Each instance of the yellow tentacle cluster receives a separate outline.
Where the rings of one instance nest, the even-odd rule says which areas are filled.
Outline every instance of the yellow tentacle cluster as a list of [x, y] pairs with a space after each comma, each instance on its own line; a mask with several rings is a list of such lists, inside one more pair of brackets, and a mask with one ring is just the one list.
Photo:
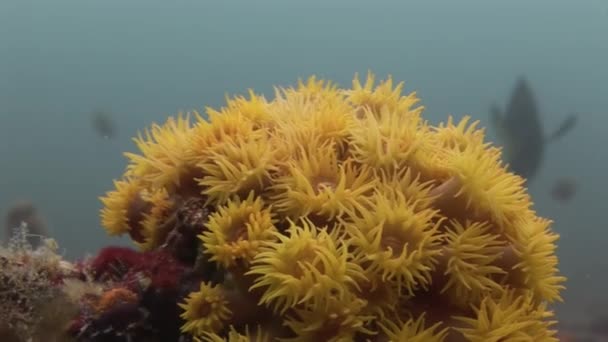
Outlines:
[[548, 303], [559, 300], [565, 278], [559, 275], [555, 252], [557, 236], [551, 229], [551, 221], [536, 216], [522, 178], [510, 172], [502, 162], [500, 149], [487, 142], [479, 123], [467, 116], [434, 126], [424, 120], [416, 93], [403, 94], [404, 85], [389, 78], [378, 83], [371, 73], [362, 81], [357, 76], [349, 90], [312, 76], [293, 87], [277, 88], [271, 101], [251, 91], [248, 97], [227, 98], [227, 105], [219, 110], [207, 109], [207, 114], [181, 115], [146, 131], [135, 140], [140, 151], [130, 155], [126, 174], [103, 199], [102, 223], [110, 235], [129, 234], [142, 250], [162, 248], [197, 257], [195, 261], [182, 261], [198, 275], [199, 289], [182, 300], [184, 331], [203, 341], [229, 340], [342, 341], [372, 340], [409, 341], [556, 341]]

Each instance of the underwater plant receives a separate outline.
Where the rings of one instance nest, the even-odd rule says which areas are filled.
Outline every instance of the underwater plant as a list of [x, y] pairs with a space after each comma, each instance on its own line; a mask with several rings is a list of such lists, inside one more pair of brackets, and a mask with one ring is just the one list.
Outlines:
[[169, 118], [164, 124], [155, 124], [135, 139], [139, 152], [125, 154], [129, 161], [125, 174], [103, 198], [102, 223], [109, 235], [129, 234], [139, 251], [107, 249], [88, 265], [95, 280], [109, 283], [90, 305], [98, 313], [80, 319], [80, 340], [92, 340], [104, 333], [106, 340], [126, 340], [271, 341], [557, 341], [551, 303], [559, 300], [565, 278], [558, 273], [555, 251], [558, 235], [551, 230], [551, 221], [536, 215], [522, 178], [508, 171], [501, 159], [501, 150], [485, 141], [484, 132], [468, 117], [434, 126], [425, 121], [415, 93], [403, 95], [403, 83], [394, 84], [390, 77], [377, 85], [371, 72], [363, 82], [356, 76], [349, 90], [312, 77], [294, 87], [277, 88], [272, 101], [251, 91], [248, 97], [235, 96], [220, 110], [208, 109], [206, 116], [194, 113]]

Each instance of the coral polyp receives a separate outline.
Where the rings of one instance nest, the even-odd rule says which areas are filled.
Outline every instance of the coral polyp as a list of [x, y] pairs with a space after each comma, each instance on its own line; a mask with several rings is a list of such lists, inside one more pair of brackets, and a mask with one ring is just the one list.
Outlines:
[[558, 235], [551, 230], [551, 221], [537, 216], [522, 178], [510, 172], [502, 160], [502, 150], [486, 140], [483, 128], [469, 116], [434, 125], [426, 121], [416, 93], [403, 94], [404, 84], [388, 79], [378, 82], [370, 72], [365, 80], [355, 77], [351, 89], [343, 89], [331, 82], [312, 77], [292, 87], [276, 87], [272, 100], [250, 90], [248, 96], [229, 97], [223, 109], [207, 108], [207, 115], [178, 116], [152, 128], [136, 139], [140, 151], [128, 154], [127, 173], [103, 199], [102, 224], [110, 235], [128, 234], [140, 250], [107, 249], [87, 264], [95, 282], [104, 284], [92, 297], [89, 307], [104, 311], [95, 315], [82, 313], [76, 325], [82, 336], [127, 336], [134, 338], [163, 333], [163, 340], [229, 341], [266, 340], [295, 341], [556, 341], [550, 304], [559, 300], [566, 279], [559, 274], [555, 252]]
[[414, 203], [398, 191], [377, 192], [371, 201], [373, 205], [359, 217], [354, 216], [351, 223], [345, 223], [349, 238], [348, 243], [352, 246], [354, 254], [360, 256], [362, 262], [372, 274], [376, 274], [385, 282], [396, 283], [398, 290], [411, 293], [418, 288], [426, 288], [441, 252], [441, 235], [437, 233], [442, 221], [437, 215], [437, 211], [430, 209], [416, 210]]
[[366, 301], [349, 295], [343, 296], [328, 297], [324, 299], [322, 305], [294, 310], [294, 314], [286, 320], [285, 324], [295, 333], [296, 337], [287, 339], [283, 341], [352, 341], [358, 333], [366, 335], [372, 335], [375, 333], [367, 328], [368, 323], [375, 317], [365, 313]]
[[471, 302], [478, 301], [486, 292], [500, 291], [501, 286], [498, 281], [500, 276], [506, 274], [504, 270], [496, 265], [497, 260], [503, 255], [505, 243], [498, 235], [490, 233], [488, 224], [476, 222], [467, 222], [463, 224], [454, 220], [447, 232], [444, 256], [447, 260], [445, 275], [449, 278], [442, 291], [451, 294], [454, 302], [461, 302], [461, 306], [467, 306]]
[[269, 334], [265, 333], [261, 331], [259, 325], [254, 332], [249, 332], [251, 331], [247, 326], [242, 333], [233, 328], [235, 327], [231, 327], [225, 339], [221, 334], [206, 332], [202, 338], [195, 337], [194, 340], [196, 342], [259, 342], [271, 342], [272, 340]]
[[355, 279], [362, 274], [360, 267], [351, 260], [345, 245], [339, 245], [337, 235], [328, 233], [326, 227], [320, 228], [303, 219], [299, 224], [293, 223], [288, 230], [289, 236], [280, 235], [278, 241], [269, 243], [256, 257], [248, 274], [253, 275], [264, 275], [258, 278], [250, 289], [264, 288], [265, 291], [259, 302], [273, 306], [276, 311], [284, 312], [288, 309], [307, 302], [314, 306], [332, 296], [340, 295], [356, 284]]
[[323, 217], [327, 222], [343, 215], [345, 211], [351, 211], [360, 209], [363, 201], [373, 190], [376, 180], [369, 168], [355, 166], [354, 162], [344, 163], [339, 163], [337, 153], [332, 143], [319, 146], [315, 151], [301, 150], [300, 157], [286, 165], [287, 169], [283, 175], [276, 178], [276, 183], [273, 189], [275, 193], [273, 199], [278, 211], [288, 217]]
[[117, 235], [129, 233], [135, 241], [143, 239], [141, 222], [143, 216], [142, 212], [146, 212], [141, 208], [147, 205], [141, 197], [141, 193], [142, 187], [138, 180], [126, 178], [122, 180], [114, 182], [115, 190], [107, 193], [101, 200], [104, 206], [101, 212], [101, 219], [103, 227], [105, 228], [109, 235]]
[[184, 303], [179, 304], [184, 311], [181, 316], [186, 322], [182, 327], [182, 331], [191, 333], [195, 335], [201, 335], [207, 332], [216, 332], [221, 329], [226, 322], [231, 317], [232, 313], [228, 307], [228, 302], [225, 297], [224, 291], [220, 285], [212, 285], [205, 283], [201, 283], [199, 290], [190, 294]]
[[475, 342], [490, 341], [557, 341], [554, 331], [549, 328], [557, 322], [546, 318], [552, 315], [546, 308], [546, 304], [534, 305], [531, 294], [527, 292], [517, 295], [512, 291], [506, 291], [497, 297], [485, 297], [480, 304], [474, 308], [475, 314], [471, 317], [454, 317], [460, 322], [464, 323], [464, 327], [457, 328], [464, 336], [469, 341]]
[[441, 327], [441, 323], [437, 323], [429, 326], [425, 324], [425, 316], [424, 314], [415, 319], [410, 318], [407, 322], [396, 322], [388, 321], [385, 326], [381, 324], [382, 329], [387, 336], [392, 341], [430, 342], [440, 342], [445, 340], [449, 330]]
[[556, 247], [554, 243], [558, 238], [557, 234], [549, 230], [550, 221], [545, 219], [535, 218], [530, 218], [520, 223], [520, 227], [513, 242], [513, 249], [518, 258], [519, 262], [513, 266], [514, 273], [509, 274], [515, 278], [515, 275], [519, 274], [519, 287], [527, 288], [531, 290], [536, 300], [541, 302], [548, 301], [561, 300], [560, 292], [564, 289], [563, 283], [564, 278], [556, 274], [558, 261], [555, 253]]
[[492, 144], [484, 142], [484, 130], [477, 128], [479, 121], [470, 122], [471, 118], [470, 116], [463, 117], [459, 122], [455, 123], [454, 118], [449, 115], [447, 123], [440, 123], [437, 127], [433, 129], [435, 132], [433, 139], [437, 140], [438, 144], [443, 147], [450, 150], [463, 151], [470, 146], [483, 146], [490, 149]]
[[204, 189], [203, 193], [211, 203], [223, 204], [231, 195], [235, 194], [244, 197], [252, 191], [260, 194], [262, 189], [270, 183], [270, 172], [276, 169], [275, 149], [263, 135], [253, 133], [244, 137], [239, 136], [233, 139], [228, 139], [210, 149], [208, 158], [202, 161], [198, 165], [204, 177], [198, 180], [198, 184]]
[[157, 187], [164, 187], [172, 189], [182, 186], [183, 177], [188, 175], [192, 165], [188, 163], [186, 151], [188, 146], [188, 139], [191, 126], [189, 115], [180, 115], [175, 118], [171, 117], [162, 125], [154, 124], [151, 128], [138, 136], [134, 141], [142, 154], [128, 153], [124, 153], [131, 161], [128, 168], [128, 173], [134, 177], [139, 178]]
[[210, 260], [216, 262], [226, 268], [250, 264], [263, 247], [263, 243], [276, 240], [274, 221], [271, 210], [265, 208], [262, 199], [258, 197], [254, 199], [253, 192], [249, 197], [242, 201], [238, 199], [218, 208], [218, 211], [211, 215], [207, 224], [205, 232], [199, 237], [202, 241], [205, 252], [210, 255]]
[[497, 226], [500, 230], [508, 233], [516, 226], [518, 218], [528, 213], [532, 204], [528, 194], [523, 186], [525, 180], [518, 176], [507, 171], [500, 161], [500, 154], [497, 150], [484, 148], [478, 145], [473, 145], [461, 152], [451, 151], [447, 153], [446, 160], [447, 167], [458, 183], [460, 189], [454, 196], [462, 207], [460, 211], [470, 211], [473, 217], [480, 221], [487, 221]]
[[402, 81], [393, 87], [393, 80], [390, 76], [385, 80], [376, 85], [375, 82], [375, 75], [370, 72], [368, 72], [365, 82], [362, 84], [357, 74], [352, 83], [352, 89], [343, 91], [346, 95], [346, 100], [357, 109], [365, 108], [369, 110], [374, 114], [379, 114], [385, 108], [389, 111], [397, 114], [416, 115], [422, 111], [424, 107], [418, 107], [412, 110], [413, 105], [419, 102], [419, 100], [415, 93], [411, 93], [405, 96], [402, 94], [404, 86]]

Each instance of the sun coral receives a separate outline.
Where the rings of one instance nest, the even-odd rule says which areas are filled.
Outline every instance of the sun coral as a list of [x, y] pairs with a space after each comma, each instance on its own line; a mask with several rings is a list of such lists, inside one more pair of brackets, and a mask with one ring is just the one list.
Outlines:
[[484, 148], [478, 145], [474, 145], [462, 151], [450, 151], [446, 152], [445, 164], [451, 175], [455, 177], [461, 188], [454, 196], [458, 202], [459, 211], [470, 215], [480, 221], [491, 221], [502, 231], [509, 233], [516, 225], [518, 218], [527, 214], [531, 207], [532, 203], [524, 187], [524, 179], [507, 171], [506, 167], [501, 164], [498, 150]]
[[233, 139], [228, 139], [210, 149], [210, 157], [198, 165], [204, 175], [198, 182], [209, 201], [215, 204], [224, 204], [229, 197], [236, 194], [244, 197], [253, 191], [259, 194], [263, 188], [270, 183], [270, 172], [276, 168], [275, 149], [263, 135], [257, 135], [252, 133], [244, 137], [237, 137]]
[[283, 339], [285, 341], [328, 341], [336, 342], [341, 341], [345, 342], [354, 340], [357, 334], [372, 335], [375, 333], [367, 328], [367, 323], [375, 317], [371, 315], [366, 315], [363, 311], [367, 303], [364, 300], [348, 295], [332, 297], [326, 297], [321, 305], [299, 309], [295, 310], [295, 314], [291, 317], [288, 317], [285, 323], [288, 326], [294, 331], [296, 337]]
[[425, 318], [422, 314], [418, 319], [410, 319], [404, 323], [387, 321], [385, 325], [381, 323], [381, 326], [383, 331], [391, 341], [425, 342], [443, 342], [446, 338], [449, 330], [446, 328], [441, 329], [441, 323], [436, 323], [430, 326], [425, 326]]
[[455, 317], [467, 327], [457, 328], [468, 340], [473, 342], [524, 341], [558, 342], [555, 336], [556, 332], [549, 328], [557, 322], [548, 319], [554, 315], [546, 309], [546, 304], [535, 305], [531, 294], [527, 292], [522, 295], [517, 295], [512, 291], [505, 291], [499, 298], [486, 297], [475, 310], [475, 315], [471, 317]]
[[[263, 125], [272, 122], [273, 119], [270, 113], [269, 105], [264, 96], [256, 95], [254, 91], [250, 89], [248, 92], [249, 94], [249, 100], [242, 96], [237, 96], [231, 99], [227, 97], [227, 105], [222, 114], [229, 112], [239, 113], [241, 115], [245, 118], [257, 124]], [[217, 112], [210, 109], [210, 111]]]
[[558, 238], [557, 234], [549, 230], [549, 226], [552, 221], [535, 217], [522, 221], [517, 231], [512, 245], [515, 253], [519, 261], [513, 268], [514, 272], [509, 274], [513, 277], [519, 277], [519, 285], [516, 280], [514, 286], [530, 289], [533, 293], [535, 298], [538, 302], [561, 300], [560, 292], [564, 289], [563, 283], [566, 279], [562, 276], [557, 275], [557, 267], [558, 261], [555, 253], [556, 247], [555, 242]]
[[135, 242], [141, 251], [146, 251], [152, 250], [163, 244], [169, 232], [167, 226], [163, 224], [171, 214], [175, 203], [164, 188], [159, 188], [151, 192], [147, 191], [142, 194], [142, 199], [149, 204], [149, 210], [143, 214], [142, 220], [140, 221], [141, 229], [141, 242]]
[[186, 322], [183, 326], [181, 331], [189, 332], [195, 335], [201, 335], [207, 332], [215, 332], [219, 331], [230, 317], [232, 313], [228, 307], [228, 302], [225, 297], [224, 291], [220, 285], [213, 285], [201, 283], [199, 291], [190, 294], [184, 303], [178, 304], [184, 311], [181, 316]]
[[[138, 306], [144, 306], [155, 322], [171, 321], [172, 327], [199, 340], [246, 340], [251, 338], [302, 341], [404, 340], [413, 341], [483, 341], [516, 340], [553, 341], [554, 331], [548, 304], [559, 300], [565, 278], [559, 274], [555, 252], [558, 235], [551, 230], [551, 222], [537, 216], [522, 178], [510, 172], [502, 160], [502, 150], [486, 141], [483, 128], [468, 116], [434, 126], [425, 120], [416, 93], [403, 94], [404, 85], [389, 78], [378, 83], [370, 72], [364, 81], [355, 76], [351, 89], [342, 89], [334, 83], [312, 77], [291, 87], [276, 88], [273, 100], [254, 93], [228, 98], [223, 109], [206, 108], [206, 116], [195, 113], [193, 123], [182, 115], [155, 126], [136, 139], [140, 151], [129, 154], [127, 173], [103, 199], [102, 223], [110, 235], [128, 234], [145, 253], [116, 249], [103, 251], [92, 263], [96, 281], [112, 281], [138, 293], [142, 302], [95, 322], [100, 329], [119, 323], [118, 314], [130, 315], [137, 328], [154, 326], [149, 319], [136, 315]], [[176, 312], [169, 310], [171, 299], [181, 303]], [[257, 327], [256, 334], [250, 334], [246, 327]], [[166, 314], [154, 316], [158, 306]]]
[[349, 243], [353, 248], [353, 253], [360, 256], [362, 261], [371, 272], [380, 275], [383, 281], [395, 283], [400, 291], [404, 290], [411, 293], [416, 289], [427, 287], [441, 251], [441, 235], [437, 232], [442, 219], [437, 217], [437, 211], [430, 209], [416, 210], [413, 200], [408, 199], [400, 191], [390, 191], [377, 192], [373, 198], [371, 208], [360, 216], [354, 216], [351, 223], [346, 223], [349, 239]]
[[501, 257], [504, 251], [505, 242], [500, 240], [499, 236], [488, 232], [490, 228], [488, 223], [468, 222], [464, 225], [457, 221], [452, 221], [451, 226], [448, 230], [446, 236], [445, 257], [447, 261], [445, 274], [449, 279], [442, 290], [452, 294], [453, 302], [460, 302], [462, 306], [478, 302], [488, 292], [499, 291], [503, 288], [498, 281], [498, 276], [506, 274], [504, 270], [496, 265], [496, 261]]
[[418, 107], [414, 113], [409, 113], [412, 106], [419, 102], [415, 92], [405, 96], [401, 95], [405, 84], [403, 82], [399, 83], [394, 87], [392, 77], [388, 77], [387, 80], [382, 81], [377, 85], [375, 85], [375, 75], [368, 71], [365, 83], [362, 85], [357, 74], [354, 79], [352, 89], [344, 92], [347, 94], [346, 100], [354, 106], [357, 114], [362, 113], [357, 109], [365, 108], [369, 110], [374, 114], [379, 114], [384, 108], [399, 115], [406, 114], [416, 114], [422, 112], [423, 107]]
[[327, 222], [342, 215], [347, 211], [360, 210], [365, 197], [370, 195], [376, 183], [371, 170], [369, 168], [357, 166], [352, 162], [339, 163], [336, 151], [331, 144], [323, 144], [313, 151], [301, 151], [301, 157], [287, 164], [287, 169], [284, 175], [277, 177], [273, 189], [275, 193], [272, 198], [278, 211], [289, 217], [295, 218], [308, 216], [317, 217], [323, 217]]
[[190, 115], [180, 115], [175, 118], [171, 117], [162, 125], [154, 124], [150, 130], [146, 130], [143, 135], [139, 135], [134, 141], [142, 154], [130, 153], [124, 153], [131, 161], [127, 174], [139, 178], [157, 187], [166, 187], [170, 189], [174, 189], [189, 183], [187, 176], [191, 174], [193, 167], [188, 161], [187, 150], [191, 130]]
[[271, 210], [265, 208], [261, 198], [255, 198], [252, 193], [244, 201], [238, 200], [230, 201], [224, 206], [219, 207], [217, 211], [211, 215], [206, 226], [207, 230], [199, 236], [203, 243], [205, 253], [212, 255], [210, 260], [218, 263], [227, 268], [242, 264], [249, 265], [254, 258], [259, 252], [264, 242], [275, 240], [275, 228]]
[[286, 135], [281, 139], [287, 139], [290, 143], [283, 146], [286, 151], [307, 144], [311, 141], [317, 139], [320, 144], [333, 144], [342, 155], [346, 153], [351, 129], [355, 127], [357, 119], [351, 113], [352, 108], [343, 99], [340, 91], [333, 83], [311, 77], [307, 82], [299, 81], [297, 88], [277, 89], [275, 99], [273, 103], [273, 111], [283, 116], [282, 120], [276, 122], [280, 130], [279, 134]]
[[458, 123], [454, 123], [453, 117], [449, 115], [447, 123], [440, 123], [437, 127], [433, 129], [435, 133], [432, 137], [436, 140], [441, 147], [448, 149], [462, 152], [471, 146], [482, 146], [487, 148], [491, 147], [491, 144], [484, 141], [484, 130], [477, 128], [479, 121], [470, 122], [471, 118], [470, 116], [464, 116]]
[[102, 225], [110, 235], [117, 235], [129, 233], [136, 242], [144, 239], [141, 232], [142, 228], [141, 223], [143, 208], [147, 205], [141, 196], [142, 185], [137, 179], [126, 178], [123, 180], [115, 181], [114, 183], [116, 190], [107, 193], [101, 200], [104, 206], [101, 212], [101, 220]]
[[255, 120], [259, 116], [249, 117], [237, 110], [226, 110], [219, 112], [208, 107], [207, 112], [208, 120], [200, 115], [196, 115], [196, 123], [189, 137], [189, 144], [186, 148], [186, 155], [189, 162], [195, 165], [208, 160], [210, 154], [214, 147], [221, 146], [221, 142], [226, 141], [232, 141], [240, 137], [245, 137], [259, 130], [258, 124]]
[[193, 338], [195, 342], [261, 342], [268, 342], [272, 341], [269, 334], [261, 331], [259, 325], [255, 332], [251, 334], [247, 326], [243, 333], [237, 331], [234, 327], [231, 326], [226, 338], [224, 338], [220, 335], [216, 333], [212, 333], [208, 332], [204, 334], [201, 338], [197, 337]]
[[414, 114], [404, 115], [398, 112], [389, 110], [385, 106], [380, 112], [374, 113], [364, 110], [357, 126], [353, 129], [352, 140], [352, 152], [354, 160], [379, 169], [394, 170], [408, 165], [416, 165], [417, 158], [425, 141], [425, 135], [429, 129], [421, 121], [420, 117]]
[[304, 220], [299, 224], [293, 223], [288, 232], [289, 236], [278, 235], [279, 241], [269, 243], [255, 258], [249, 274], [254, 275], [261, 275], [251, 289], [266, 288], [265, 292], [259, 302], [272, 305], [278, 312], [284, 312], [289, 308], [308, 302], [315, 305], [331, 296], [338, 295], [346, 291], [348, 286], [355, 285], [355, 279], [361, 275], [361, 268], [351, 260], [346, 245], [338, 245], [338, 236], [327, 232], [325, 227], [321, 229], [310, 222]]

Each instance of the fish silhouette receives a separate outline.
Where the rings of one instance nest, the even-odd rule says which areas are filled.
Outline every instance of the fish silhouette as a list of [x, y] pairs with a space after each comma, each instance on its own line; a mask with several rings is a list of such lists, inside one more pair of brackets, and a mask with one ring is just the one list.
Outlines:
[[111, 139], [115, 137], [117, 131], [117, 127], [114, 121], [108, 112], [98, 110], [92, 113], [91, 120], [92, 126], [98, 135], [106, 139]]
[[491, 124], [497, 132], [498, 138], [503, 147], [503, 155], [511, 171], [523, 177], [529, 181], [535, 177], [543, 160], [546, 146], [564, 136], [576, 126], [578, 116], [574, 114], [569, 115], [559, 126], [556, 130], [548, 136], [544, 134], [539, 109], [532, 90], [527, 81], [524, 77], [520, 77], [513, 89], [510, 100], [504, 112], [495, 104], [491, 107]]

